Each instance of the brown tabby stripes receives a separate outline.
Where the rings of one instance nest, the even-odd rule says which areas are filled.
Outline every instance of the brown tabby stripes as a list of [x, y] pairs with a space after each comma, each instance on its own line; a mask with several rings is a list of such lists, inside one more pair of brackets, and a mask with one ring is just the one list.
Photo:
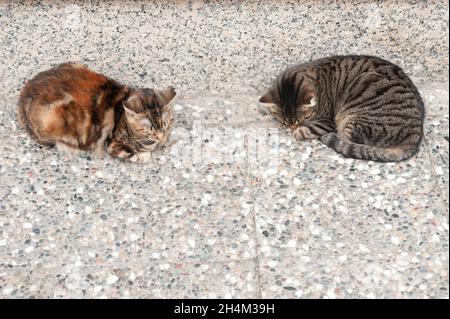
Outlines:
[[279, 120], [291, 128], [295, 137], [299, 139], [318, 138], [329, 147], [346, 157], [384, 162], [405, 160], [417, 153], [423, 134], [424, 106], [421, 98], [415, 86], [401, 68], [380, 58], [368, 56], [334, 56], [295, 66], [288, 69], [280, 75], [270, 90], [259, 100], [263, 103], [267, 103], [272, 107], [272, 111]]

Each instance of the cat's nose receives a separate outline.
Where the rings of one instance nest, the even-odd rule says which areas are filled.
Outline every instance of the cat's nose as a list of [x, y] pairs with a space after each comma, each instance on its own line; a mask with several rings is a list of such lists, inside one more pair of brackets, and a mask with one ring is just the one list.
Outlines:
[[291, 130], [295, 130], [298, 126], [297, 124], [290, 124], [289, 127]]
[[165, 141], [165, 134], [161, 132], [157, 132], [156, 135], [157, 140], [161, 143], [164, 143]]

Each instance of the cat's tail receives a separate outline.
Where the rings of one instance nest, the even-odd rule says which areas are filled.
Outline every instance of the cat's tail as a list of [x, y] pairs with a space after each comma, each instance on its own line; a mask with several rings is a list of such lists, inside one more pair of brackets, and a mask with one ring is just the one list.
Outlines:
[[417, 153], [421, 139], [421, 136], [416, 145], [404, 146], [381, 147], [359, 144], [339, 138], [336, 133], [329, 133], [320, 137], [320, 140], [326, 145], [345, 157], [382, 162], [396, 162], [406, 160]]
[[54, 147], [55, 143], [51, 141], [46, 140], [37, 135], [36, 130], [32, 127], [32, 123], [29, 118], [28, 112], [30, 108], [31, 104], [31, 99], [27, 99], [20, 97], [18, 104], [18, 109], [17, 118], [20, 126], [25, 129], [28, 134], [36, 141], [41, 144], [50, 147]]
[[27, 121], [26, 106], [25, 108], [26, 101], [25, 104], [22, 98], [19, 101], [18, 105], [18, 109], [17, 118], [20, 125], [20, 126], [28, 131], [29, 131], [29, 129], [27, 123], [29, 122]]
[[31, 99], [23, 99], [22, 96], [19, 100], [18, 107], [18, 111], [17, 118], [20, 126], [35, 140], [39, 141], [38, 137], [35, 133], [31, 125], [30, 121], [28, 117], [28, 111], [30, 107], [31, 101]]

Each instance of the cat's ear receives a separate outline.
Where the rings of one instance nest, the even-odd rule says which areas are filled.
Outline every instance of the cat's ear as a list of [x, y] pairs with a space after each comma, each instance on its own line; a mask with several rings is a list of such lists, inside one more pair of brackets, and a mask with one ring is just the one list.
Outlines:
[[136, 118], [138, 115], [138, 113], [137, 113], [126, 106], [125, 102], [123, 105], [123, 106], [126, 115], [129, 116]]
[[140, 120], [144, 118], [146, 118], [145, 113], [139, 113], [135, 111], [128, 107], [129, 106], [125, 103], [124, 102], [123, 107], [125, 111], [125, 114], [127, 118], [132, 119]]
[[136, 112], [124, 105], [123, 106], [125, 113], [125, 117], [129, 123], [133, 124], [137, 124], [141, 126], [144, 126], [149, 124], [146, 116], [145, 113], [140, 113]]
[[301, 89], [300, 94], [300, 106], [305, 109], [309, 108], [313, 108], [316, 106], [316, 102], [317, 98], [316, 97], [316, 93], [314, 87], [310, 85], [306, 85]]
[[259, 102], [262, 103], [273, 104], [277, 103], [275, 101], [274, 95], [272, 91], [272, 90], [267, 91], [264, 95], [260, 97]]
[[176, 95], [176, 92], [174, 88], [173, 87], [169, 87], [161, 92], [163, 97], [164, 97], [164, 106], [168, 105], [172, 102]]
[[[125, 108], [128, 108], [128, 110], [136, 113], [136, 111], [140, 110], [142, 107], [141, 103], [142, 105], [141, 99], [136, 95], [134, 94], [130, 96], [123, 104]], [[129, 113], [130, 115], [132, 114], [130, 113]]]

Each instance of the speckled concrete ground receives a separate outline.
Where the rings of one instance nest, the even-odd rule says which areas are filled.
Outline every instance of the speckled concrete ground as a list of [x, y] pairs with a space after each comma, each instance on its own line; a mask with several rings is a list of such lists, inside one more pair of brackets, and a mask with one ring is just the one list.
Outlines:
[[[234, 298], [389, 297], [448, 297], [448, 182], [449, 160], [448, 127], [448, 88], [421, 87], [428, 109], [425, 142], [419, 154], [409, 161], [396, 164], [382, 164], [344, 159], [318, 142], [297, 143], [269, 117], [257, 112], [256, 96], [187, 96], [179, 99], [175, 106], [179, 120], [171, 140], [171, 146], [158, 152], [151, 163], [144, 165], [127, 164], [92, 156], [63, 154], [37, 146], [17, 127], [13, 104], [1, 111], [0, 190], [1, 197], [0, 230], [0, 296], [5, 297], [230, 297]], [[258, 141], [273, 141], [251, 158], [251, 143], [255, 128], [259, 128]], [[233, 160], [227, 160], [226, 154], [234, 154]], [[195, 135], [192, 130], [202, 131], [201, 135]], [[199, 144], [203, 152], [195, 152]]]
[[[70, 5], [63, 1], [18, 2], [0, 0], [0, 97], [4, 103], [0, 111], [0, 298], [107, 297], [153, 298], [195, 297], [266, 298], [390, 298], [449, 298], [449, 244], [448, 229], [449, 177], [448, 4], [438, 0], [403, 4], [397, 1], [364, 1], [356, 7], [349, 1], [330, 4], [326, 1], [270, 1], [262, 6], [253, 1], [213, 1], [205, 5], [198, 1], [82, 2]], [[318, 142], [297, 143], [277, 123], [257, 110], [257, 97], [279, 70], [292, 63], [337, 53], [376, 54], [400, 64], [417, 83], [427, 104], [426, 139], [418, 156], [399, 164], [382, 164], [344, 159]], [[168, 147], [156, 153], [151, 164], [134, 165], [88, 155], [71, 155], [38, 147], [17, 125], [14, 106], [23, 81], [39, 71], [66, 60], [78, 60], [121, 81], [144, 86], [175, 85], [180, 93], [175, 108], [178, 120]]]

